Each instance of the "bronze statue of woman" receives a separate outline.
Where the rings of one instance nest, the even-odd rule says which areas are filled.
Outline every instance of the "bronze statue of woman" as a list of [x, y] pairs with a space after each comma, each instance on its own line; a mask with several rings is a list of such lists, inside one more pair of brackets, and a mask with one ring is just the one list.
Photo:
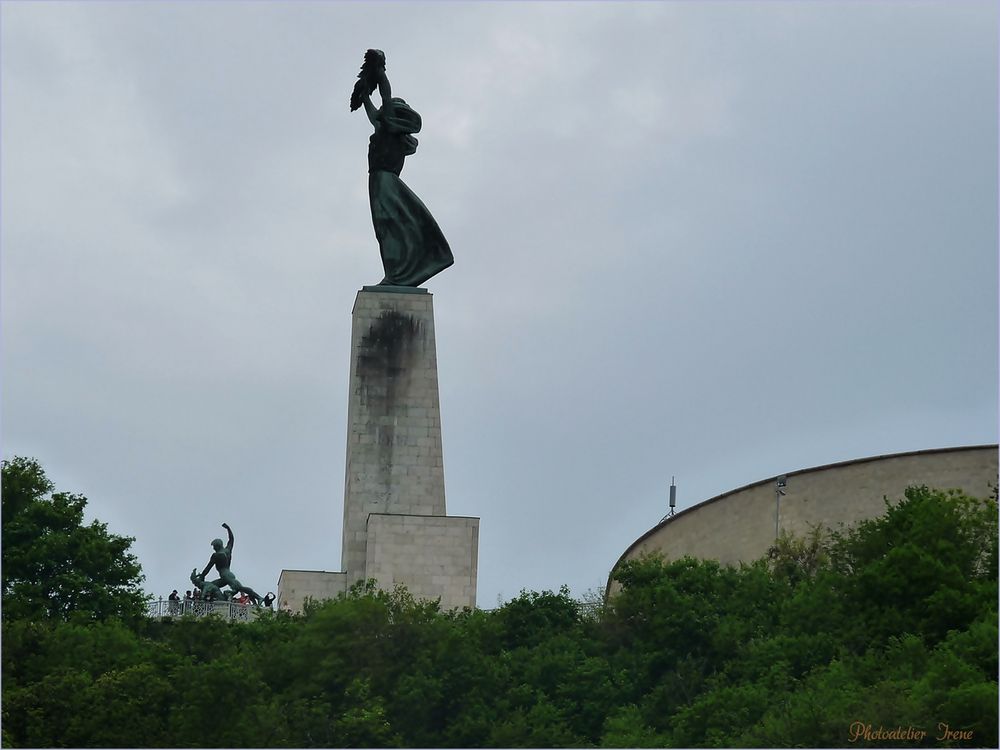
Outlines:
[[[385, 70], [384, 52], [369, 49], [366, 53], [351, 99], [351, 112], [363, 105], [374, 130], [369, 146], [369, 192], [373, 224], [386, 276], [379, 284], [416, 287], [455, 262], [447, 241], [431, 214], [421, 201], [399, 177], [406, 156], [414, 154], [418, 143], [414, 135], [421, 129], [421, 117], [403, 99], [391, 96], [391, 89]], [[383, 105], [376, 109], [370, 97], [377, 87]]]

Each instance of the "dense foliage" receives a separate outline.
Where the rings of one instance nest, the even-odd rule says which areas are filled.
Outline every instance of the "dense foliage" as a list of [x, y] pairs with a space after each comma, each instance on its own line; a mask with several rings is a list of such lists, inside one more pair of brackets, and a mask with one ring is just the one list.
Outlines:
[[[440, 747], [881, 746], [997, 746], [997, 510], [995, 498], [986, 501], [916, 487], [882, 516], [849, 530], [780, 540], [766, 560], [737, 568], [688, 559], [667, 563], [654, 558], [626, 563], [619, 572], [622, 592], [598, 612], [581, 606], [566, 591], [522, 594], [493, 611], [440, 612], [435, 605], [362, 587], [336, 600], [312, 606], [301, 616], [267, 614], [249, 625], [187, 619], [125, 623], [114, 619], [86, 623], [56, 618], [10, 618], [3, 623], [3, 733], [6, 746]], [[921, 739], [896, 742], [849, 735], [855, 724], [926, 731]], [[941, 741], [939, 723], [972, 736]]]
[[104, 619], [111, 616], [136, 617], [145, 612], [145, 598], [139, 587], [142, 580], [140, 564], [129, 550], [134, 539], [111, 534], [106, 525], [97, 521], [84, 525], [85, 496], [66, 493], [51, 493], [55, 489], [36, 460], [17, 457], [2, 464], [2, 614], [4, 620], [57, 618]]

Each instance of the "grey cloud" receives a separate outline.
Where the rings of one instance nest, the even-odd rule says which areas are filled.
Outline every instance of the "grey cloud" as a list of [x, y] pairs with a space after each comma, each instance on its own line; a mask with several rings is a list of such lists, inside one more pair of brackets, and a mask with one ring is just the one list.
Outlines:
[[336, 3], [123, 4], [4, 4], [3, 8], [3, 181], [4, 455], [37, 454], [60, 487], [87, 493], [93, 514], [135, 537], [152, 592], [181, 586], [226, 519], [240, 543], [239, 575], [261, 591], [274, 586], [280, 568], [339, 568], [350, 312], [356, 289], [381, 277], [367, 206], [365, 118], [345, 104], [365, 47], [385, 48], [394, 89], [422, 112], [425, 129], [402, 177], [429, 206], [453, 245], [457, 265], [430, 283], [435, 299], [449, 512], [482, 516], [480, 603], [526, 588], [595, 586], [628, 543], [663, 516], [669, 476], [677, 474], [682, 506], [774, 473], [876, 453], [996, 440], [996, 9], [985, 4], [723, 3], [380, 4]]

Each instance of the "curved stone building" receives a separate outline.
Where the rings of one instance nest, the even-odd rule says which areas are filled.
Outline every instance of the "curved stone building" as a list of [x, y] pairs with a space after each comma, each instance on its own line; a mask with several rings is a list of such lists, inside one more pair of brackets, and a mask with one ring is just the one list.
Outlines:
[[[977, 498], [989, 496], [998, 482], [998, 445], [988, 445], [920, 451], [872, 457], [790, 472], [785, 477], [784, 495], [777, 497], [777, 477], [770, 477], [712, 498], [668, 517], [637, 539], [620, 557], [611, 573], [624, 561], [649, 553], [659, 553], [670, 560], [688, 556], [733, 564], [760, 559], [775, 540], [776, 528], [794, 535], [804, 535], [815, 525], [834, 527], [881, 515], [885, 509], [884, 498], [899, 500], [908, 486], [923, 485], [938, 489], [959, 489]], [[618, 584], [609, 578], [607, 594], [618, 591]]]

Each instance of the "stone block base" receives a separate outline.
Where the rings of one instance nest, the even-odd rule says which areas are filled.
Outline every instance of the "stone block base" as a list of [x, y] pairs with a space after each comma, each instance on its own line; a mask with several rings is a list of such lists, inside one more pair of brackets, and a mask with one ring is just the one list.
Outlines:
[[389, 590], [401, 583], [418, 599], [439, 599], [442, 610], [466, 607], [475, 608], [478, 559], [479, 518], [468, 517], [382, 514], [370, 514], [367, 527], [366, 578], [375, 579], [380, 589]]
[[[439, 600], [442, 610], [476, 606], [478, 559], [479, 518], [467, 517], [388, 514], [370, 514], [367, 524], [365, 570], [360, 580], [374, 579], [378, 588], [389, 591], [401, 584], [418, 600]], [[279, 609], [300, 613], [308, 597], [318, 601], [334, 598], [348, 589], [355, 581], [349, 580], [346, 572], [282, 570], [278, 581], [277, 600]]]
[[347, 577], [345, 573], [339, 572], [296, 570], [282, 570], [278, 580], [277, 599], [278, 609], [297, 613], [302, 611], [306, 599], [310, 598], [319, 601], [333, 598], [347, 590]]

